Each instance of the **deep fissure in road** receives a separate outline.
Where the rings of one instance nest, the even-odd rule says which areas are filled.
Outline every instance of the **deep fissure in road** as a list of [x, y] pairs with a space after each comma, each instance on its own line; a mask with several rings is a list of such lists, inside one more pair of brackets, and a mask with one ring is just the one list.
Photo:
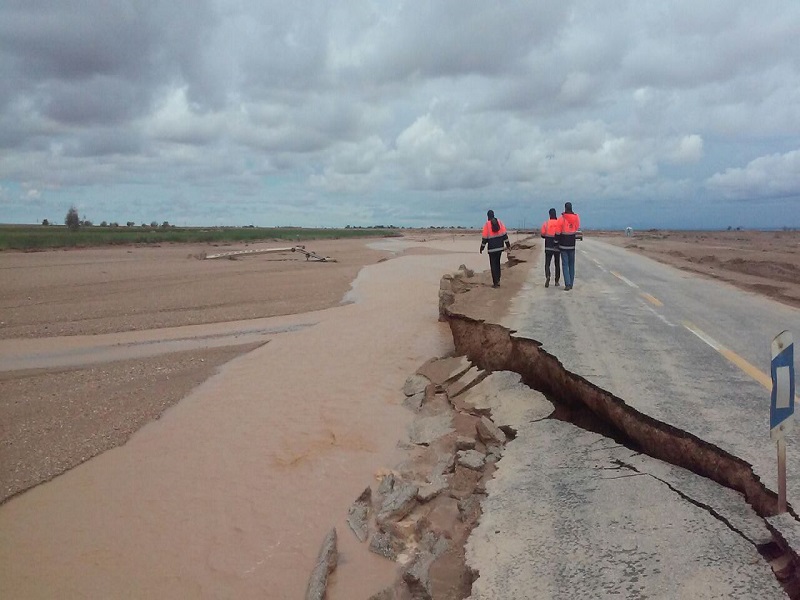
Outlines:
[[[627, 405], [622, 399], [567, 370], [556, 357], [546, 352], [538, 341], [514, 336], [508, 328], [479, 320], [447, 310], [445, 316], [450, 326], [456, 351], [468, 357], [474, 364], [488, 371], [512, 371], [518, 373], [525, 384], [545, 394], [557, 407], [554, 417], [613, 439], [626, 446], [660, 460], [686, 469], [742, 494], [747, 502], [761, 518], [777, 515], [777, 495], [763, 484], [747, 462], [691, 434], [648, 416]], [[790, 598], [800, 599], [800, 583], [796, 574], [800, 560], [793, 550], [784, 544], [777, 532], [765, 521], [776, 541], [756, 548], [769, 561], [784, 553], [792, 560], [777, 574]], [[694, 503], [718, 518], [711, 508], [681, 494], [688, 501]]]

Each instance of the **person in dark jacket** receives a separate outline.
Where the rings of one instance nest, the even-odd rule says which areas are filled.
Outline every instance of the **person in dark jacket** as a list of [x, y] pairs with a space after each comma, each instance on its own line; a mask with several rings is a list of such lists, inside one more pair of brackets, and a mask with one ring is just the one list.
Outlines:
[[550, 283], [551, 275], [550, 265], [552, 260], [555, 270], [555, 286], [558, 287], [561, 273], [560, 260], [560, 250], [557, 237], [559, 232], [558, 225], [558, 220], [555, 208], [549, 208], [549, 219], [542, 224], [541, 229], [541, 237], [545, 239], [545, 274], [546, 278], [545, 287], [549, 287]]
[[493, 284], [494, 289], [499, 287], [501, 275], [501, 258], [503, 249], [510, 250], [510, 244], [506, 228], [502, 222], [495, 217], [493, 210], [487, 211], [487, 221], [484, 225], [482, 231], [482, 239], [480, 249], [480, 254], [488, 244], [488, 251]]
[[569, 291], [573, 288], [575, 273], [575, 265], [576, 233], [580, 228], [580, 222], [579, 215], [573, 211], [571, 202], [566, 202], [564, 211], [558, 221], [558, 241], [561, 252], [562, 270], [564, 277], [565, 291]]

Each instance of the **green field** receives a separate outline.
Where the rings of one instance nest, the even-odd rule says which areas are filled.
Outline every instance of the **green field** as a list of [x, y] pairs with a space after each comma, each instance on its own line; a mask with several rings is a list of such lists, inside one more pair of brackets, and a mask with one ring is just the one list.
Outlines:
[[60, 225], [0, 225], [0, 250], [38, 250], [73, 247], [78, 248], [118, 245], [173, 243], [238, 242], [277, 240], [295, 242], [320, 239], [399, 236], [399, 232], [392, 228], [347, 228], [343, 229], [279, 227], [275, 228], [235, 227], [182, 228], [178, 227], [115, 227], [83, 226], [74, 231]]

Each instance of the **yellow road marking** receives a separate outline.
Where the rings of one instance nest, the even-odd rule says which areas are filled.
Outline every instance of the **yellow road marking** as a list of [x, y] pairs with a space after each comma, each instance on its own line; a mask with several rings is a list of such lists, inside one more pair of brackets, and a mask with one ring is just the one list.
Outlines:
[[718, 343], [703, 332], [690, 322], [684, 321], [682, 324], [691, 332], [722, 355], [724, 357], [739, 368], [745, 373], [768, 390], [772, 391], [772, 381], [770, 376], [764, 373], [759, 369], [731, 350]]
[[655, 306], [659, 307], [663, 306], [663, 303], [658, 299], [651, 295], [647, 293], [641, 293], [641, 296], [649, 302]]

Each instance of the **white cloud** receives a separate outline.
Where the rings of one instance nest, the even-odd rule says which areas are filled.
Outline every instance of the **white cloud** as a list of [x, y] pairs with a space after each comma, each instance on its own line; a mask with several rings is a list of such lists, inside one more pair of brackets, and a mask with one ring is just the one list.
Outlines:
[[690, 134], [684, 136], [679, 140], [675, 149], [668, 154], [667, 158], [672, 162], [677, 164], [686, 163], [693, 163], [702, 159], [703, 155], [703, 141], [702, 137], [696, 134]]
[[722, 173], [715, 173], [706, 182], [709, 189], [722, 193], [725, 197], [735, 199], [750, 199], [800, 196], [800, 150], [796, 150], [781, 154], [774, 154], [757, 158], [748, 163], [744, 168], [728, 168]]

